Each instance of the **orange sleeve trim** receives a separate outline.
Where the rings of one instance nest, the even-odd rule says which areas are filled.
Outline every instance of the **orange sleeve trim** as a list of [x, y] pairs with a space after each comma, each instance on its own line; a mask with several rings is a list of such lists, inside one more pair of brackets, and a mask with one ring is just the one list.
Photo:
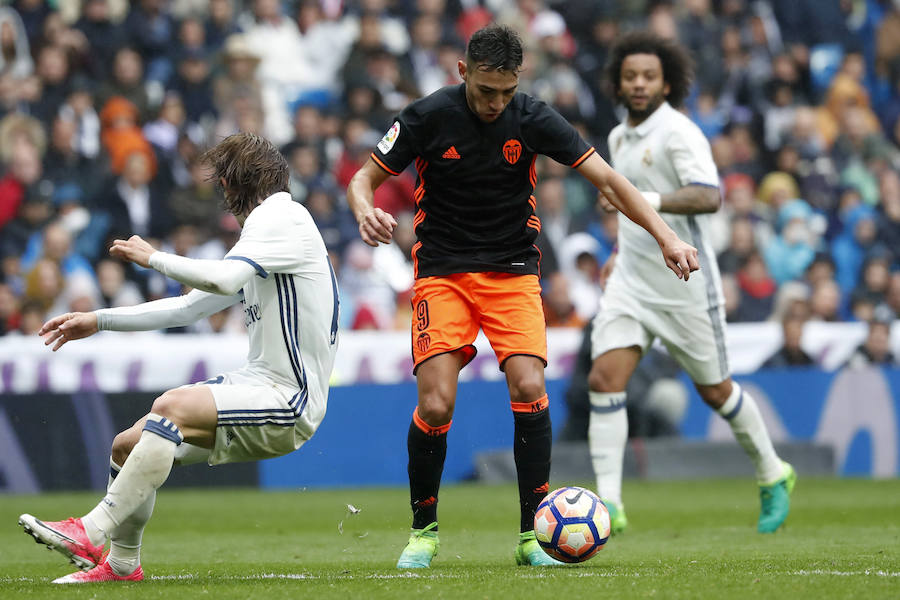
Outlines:
[[548, 394], [544, 394], [543, 396], [532, 402], [525, 402], [519, 403], [515, 402], [511, 402], [511, 408], [514, 413], [537, 413], [548, 408], [549, 404]]
[[446, 434], [449, 430], [452, 424], [452, 420], [444, 425], [436, 427], [429, 425], [418, 415], [417, 407], [413, 413], [413, 422], [417, 428], [418, 428], [424, 433], [429, 436], [436, 436]]
[[374, 153], [371, 153], [370, 156], [376, 164], [391, 175], [398, 176], [399, 174], [385, 165]]
[[595, 148], [592, 147], [587, 151], [577, 160], [571, 166], [572, 168], [576, 168], [582, 164], [589, 156], [595, 152]]

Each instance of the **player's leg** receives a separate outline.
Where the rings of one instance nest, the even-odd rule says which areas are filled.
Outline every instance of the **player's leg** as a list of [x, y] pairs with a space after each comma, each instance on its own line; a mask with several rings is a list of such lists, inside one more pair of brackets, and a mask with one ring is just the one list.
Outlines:
[[[416, 375], [418, 398], [417, 406], [413, 413], [407, 440], [409, 456], [408, 471], [410, 482], [410, 499], [413, 516], [412, 527], [418, 530], [437, 522], [438, 492], [447, 449], [447, 434], [450, 428], [455, 404], [458, 375], [465, 360], [457, 351], [432, 357], [420, 366]], [[437, 531], [437, 525], [432, 530]]]
[[772, 533], [781, 526], [788, 515], [790, 504], [790, 495], [797, 477], [791, 465], [781, 460], [776, 453], [758, 407], [752, 396], [730, 377], [721, 383], [713, 385], [694, 384], [703, 400], [729, 423], [735, 437], [755, 466], [757, 480], [760, 487], [761, 510], [758, 523], [758, 530], [763, 533]]
[[438, 492], [447, 448], [447, 437], [454, 409], [459, 370], [475, 356], [473, 344], [479, 327], [477, 319], [472, 313], [462, 275], [418, 279], [414, 285], [412, 332], [412, 347], [418, 391], [418, 401], [408, 431], [407, 444], [409, 456], [408, 469], [413, 520], [410, 538], [397, 563], [398, 568], [428, 568], [439, 547], [437, 519]]
[[534, 516], [538, 506], [549, 491], [549, 479], [551, 463], [552, 437], [552, 426], [549, 411], [549, 400], [546, 392], [543, 360], [534, 356], [512, 355], [503, 364], [506, 375], [514, 421], [514, 435], [513, 450], [517, 474], [520, 508], [520, 535], [515, 554], [516, 563], [520, 565], [542, 566], [559, 564], [543, 552], [536, 540], [534, 532]]
[[[141, 580], [143, 576], [140, 559], [140, 552], [144, 530], [152, 515], [156, 497], [155, 489], [140, 506], [118, 526], [110, 535], [110, 548], [105, 560], [109, 571], [102, 580], [122, 578], [130, 581]], [[143, 417], [130, 428], [117, 435], [113, 442], [110, 463], [110, 473], [108, 488], [112, 485], [135, 445], [139, 442], [147, 418]], [[175, 464], [188, 464], [206, 461], [210, 454], [210, 450], [184, 442], [176, 448]], [[88, 581], [97, 581], [97, 574], [92, 572], [88, 575], [76, 573], [60, 579], [60, 583], [76, 582], [85, 577], [89, 577]]]
[[589, 448], [597, 485], [597, 492], [607, 506], [611, 519], [611, 533], [616, 534], [622, 533], [628, 525], [622, 498], [622, 485], [624, 456], [628, 435], [628, 424], [626, 408], [626, 386], [642, 356], [641, 348], [637, 346], [609, 349], [594, 359], [588, 379], [591, 408], [588, 433]]
[[87, 531], [92, 539], [101, 539], [102, 534], [107, 536], [142, 504], [168, 477], [175, 458], [176, 447], [185, 440], [194, 445], [210, 448], [214, 445], [217, 420], [216, 407], [209, 386], [193, 386], [170, 390], [157, 398], [145, 420], [139, 439], [134, 445], [106, 496], [85, 518]]
[[593, 321], [591, 344], [591, 354], [593, 361], [588, 377], [589, 396], [591, 407], [588, 434], [589, 447], [597, 484], [597, 492], [610, 511], [612, 534], [622, 533], [627, 525], [621, 490], [624, 454], [628, 436], [628, 424], [626, 408], [626, 386], [643, 354], [652, 342], [653, 336], [643, 324], [651, 312], [637, 300], [609, 285]]
[[[215, 440], [216, 410], [211, 394], [206, 385], [172, 390], [157, 398], [150, 413], [134, 427], [117, 437], [113, 452], [113, 462], [127, 454], [121, 469], [112, 482], [103, 500], [84, 517], [63, 522], [50, 523], [41, 521], [29, 515], [21, 515], [20, 522], [32, 536], [67, 556], [78, 568], [91, 569], [97, 562], [91, 554], [86, 558], [80, 555], [80, 550], [102, 548], [107, 538], [114, 535], [120, 526], [128, 526], [130, 517], [138, 522], [130, 522], [139, 532], [150, 515], [155, 491], [167, 478], [174, 459], [176, 446], [186, 437], [196, 445], [210, 447]], [[104, 561], [103, 571], [109, 570], [110, 566]], [[135, 429], [142, 424], [139, 437]]]
[[[81, 518], [71, 518], [65, 521], [42, 521], [28, 514], [22, 514], [19, 519], [19, 523], [38, 543], [42, 543], [66, 555], [73, 564], [86, 571], [108, 560], [108, 554], [104, 554], [104, 543], [92, 544], [84, 531], [84, 526]], [[121, 469], [121, 465], [140, 436], [145, 418], [142, 418], [130, 428], [118, 434], [114, 440], [110, 460], [110, 472], [107, 489], [110, 487]], [[68, 575], [65, 579], [71, 580], [74, 575]]]
[[467, 360], [461, 352], [450, 352], [431, 357], [419, 366], [416, 372], [418, 395], [418, 402], [413, 414], [407, 437], [410, 497], [413, 519], [410, 538], [397, 563], [397, 568], [428, 568], [439, 549], [437, 517], [438, 494], [447, 448], [447, 434], [451, 426], [459, 371]]
[[687, 372], [704, 402], [723, 417], [729, 424], [737, 440], [753, 462], [761, 489], [762, 509], [758, 526], [759, 532], [772, 532], [782, 524], [789, 510], [789, 496], [795, 477], [792, 467], [778, 458], [757, 405], [752, 396], [731, 380], [724, 334], [725, 328], [724, 307], [713, 307], [708, 309], [684, 310], [657, 313], [653, 326], [671, 354]]
[[506, 375], [514, 421], [514, 441], [513, 446], [520, 500], [520, 532], [514, 558], [519, 565], [545, 566], [560, 564], [541, 550], [534, 536], [534, 515], [538, 505], [549, 490], [549, 479], [552, 439], [549, 405], [544, 378], [547, 351], [545, 322], [543, 316], [538, 277], [531, 275], [524, 276], [498, 273], [476, 273], [468, 275], [473, 297], [480, 308], [480, 317], [482, 328], [497, 356], [501, 368]]

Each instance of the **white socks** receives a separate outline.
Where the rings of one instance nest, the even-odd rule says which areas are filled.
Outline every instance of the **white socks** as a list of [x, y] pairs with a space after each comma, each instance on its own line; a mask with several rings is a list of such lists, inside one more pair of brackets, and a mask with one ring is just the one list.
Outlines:
[[732, 382], [732, 392], [727, 400], [717, 412], [727, 420], [737, 440], [755, 465], [757, 480], [760, 485], [767, 485], [773, 483], [784, 476], [782, 463], [776, 453], [756, 403], [751, 396], [736, 383]]
[[622, 506], [621, 492], [624, 454], [628, 435], [628, 424], [625, 406], [626, 392], [605, 393], [590, 391], [589, 395], [591, 407], [588, 435], [590, 452], [597, 483], [597, 493], [602, 499], [612, 501]]
[[[183, 437], [176, 425], [164, 417], [150, 413], [139, 442], [135, 445], [121, 470], [112, 482], [106, 495], [100, 503], [82, 519], [90, 541], [99, 545], [109, 536], [124, 544], [122, 549], [139, 550], [141, 532], [152, 511], [156, 490], [167, 478], [172, 468], [176, 445], [182, 443]], [[124, 527], [123, 532], [118, 531], [120, 526]]]
[[[112, 532], [110, 550], [107, 561], [115, 574], [122, 576], [126, 576], [134, 572], [140, 564], [140, 551], [143, 531], [152, 514], [155, 502], [156, 496], [155, 490], [143, 503]], [[114, 463], [111, 458], [110, 463], [111, 472], [108, 487], [110, 487], [122, 468]]]

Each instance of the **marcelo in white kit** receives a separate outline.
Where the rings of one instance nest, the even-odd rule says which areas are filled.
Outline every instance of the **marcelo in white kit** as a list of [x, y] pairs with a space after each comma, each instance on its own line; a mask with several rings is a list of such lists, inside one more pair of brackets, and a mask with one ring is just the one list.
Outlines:
[[620, 214], [617, 251], [603, 268], [608, 280], [592, 330], [592, 366], [589, 376], [591, 411], [589, 426], [589, 441], [599, 494], [611, 510], [613, 533], [623, 531], [627, 523], [621, 496], [622, 465], [628, 427], [625, 409], [627, 382], [652, 342], [658, 338], [691, 378], [701, 398], [730, 424], [736, 438], [755, 465], [761, 500], [758, 532], [773, 532], [784, 522], [789, 510], [789, 498], [796, 476], [792, 467], [777, 456], [754, 399], [731, 379], [725, 344], [724, 304], [719, 270], [707, 235], [709, 215], [720, 207], [719, 179], [709, 144], [697, 126], [675, 108], [688, 94], [692, 75], [690, 59], [682, 47], [645, 32], [635, 32], [620, 39], [611, 51], [607, 70], [617, 97], [627, 109], [627, 120], [614, 128], [608, 137], [612, 166], [638, 188], [680, 238], [696, 246], [701, 268], [686, 282], [674, 282], [658, 259], [658, 248], [653, 238]]
[[[167, 391], [155, 400], [149, 413], [112, 441], [110, 485], [103, 500], [84, 517], [47, 523], [25, 513], [18, 521], [34, 539], [60, 552], [82, 570], [56, 580], [59, 584], [105, 581], [138, 581], [144, 578], [140, 560], [141, 535], [152, 513], [157, 489], [167, 479], [174, 461], [182, 464], [205, 461], [211, 465], [276, 457], [294, 451], [313, 435], [325, 415], [329, 380], [337, 347], [338, 289], [323, 240], [309, 212], [288, 195], [288, 165], [278, 149], [265, 139], [247, 132], [227, 137], [203, 156], [224, 192], [226, 209], [234, 214], [242, 228], [240, 239], [222, 260], [197, 260], [160, 252], [138, 237], [114, 241], [110, 254], [156, 270], [194, 289], [185, 295], [127, 307], [61, 315], [48, 321], [39, 332], [55, 352], [68, 341], [90, 336], [99, 330], [130, 331], [180, 327], [241, 302], [249, 334], [248, 364], [207, 381]], [[110, 541], [109, 556], [102, 556], [106, 540]]]

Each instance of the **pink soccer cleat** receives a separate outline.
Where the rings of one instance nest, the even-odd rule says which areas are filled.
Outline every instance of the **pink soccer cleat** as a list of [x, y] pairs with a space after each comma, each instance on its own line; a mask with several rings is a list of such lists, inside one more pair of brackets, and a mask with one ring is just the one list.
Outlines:
[[144, 580], [144, 575], [140, 564], [131, 574], [124, 576], [117, 575], [112, 569], [108, 562], [104, 561], [96, 567], [84, 572], [79, 571], [56, 579], [51, 583], [59, 584], [86, 583], [130, 581], [136, 582]]
[[18, 522], [28, 534], [32, 536], [36, 542], [46, 545], [49, 549], [56, 550], [65, 556], [78, 568], [84, 571], [94, 568], [101, 560], [103, 556], [103, 545], [98, 546], [91, 543], [86, 533], [80, 518], [70, 518], [64, 521], [54, 522], [44, 522], [28, 514], [24, 514], [19, 517]]

